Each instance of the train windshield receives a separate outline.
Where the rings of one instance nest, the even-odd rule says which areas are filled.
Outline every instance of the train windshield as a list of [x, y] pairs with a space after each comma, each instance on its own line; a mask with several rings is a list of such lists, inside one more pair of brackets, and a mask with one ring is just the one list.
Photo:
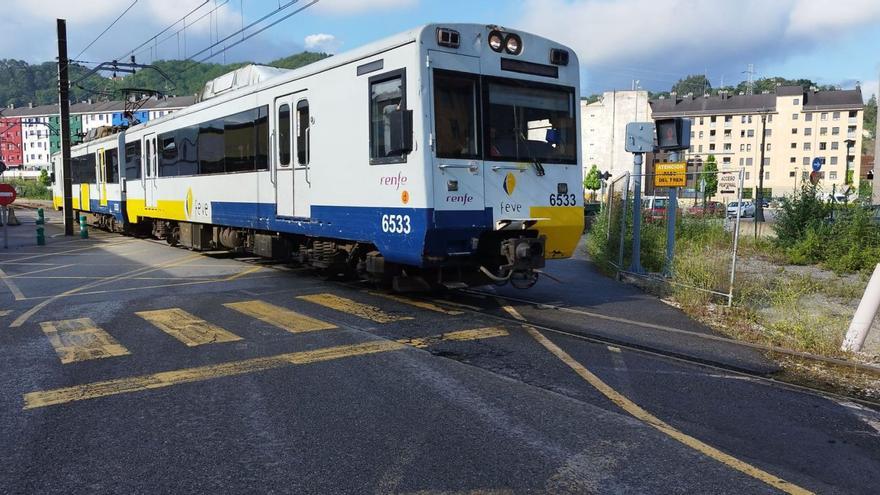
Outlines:
[[479, 78], [477, 75], [435, 70], [434, 79], [434, 101], [437, 156], [441, 158], [483, 158], [487, 160], [504, 161], [577, 164], [577, 146], [575, 93], [573, 88], [541, 84], [518, 80], [489, 77]]

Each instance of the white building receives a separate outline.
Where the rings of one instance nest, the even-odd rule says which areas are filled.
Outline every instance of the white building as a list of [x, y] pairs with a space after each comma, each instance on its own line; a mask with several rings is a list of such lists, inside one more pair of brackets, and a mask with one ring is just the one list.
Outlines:
[[24, 168], [32, 170], [37, 169], [45, 169], [49, 168], [50, 162], [50, 143], [49, 136], [48, 117], [29, 117], [22, 119], [22, 157]]
[[599, 100], [593, 103], [581, 102], [583, 167], [585, 175], [595, 163], [601, 172], [609, 171], [613, 177], [617, 177], [628, 171], [632, 171], [633, 163], [633, 154], [625, 151], [626, 124], [637, 121], [645, 122], [652, 120], [648, 92], [643, 90], [606, 91]]

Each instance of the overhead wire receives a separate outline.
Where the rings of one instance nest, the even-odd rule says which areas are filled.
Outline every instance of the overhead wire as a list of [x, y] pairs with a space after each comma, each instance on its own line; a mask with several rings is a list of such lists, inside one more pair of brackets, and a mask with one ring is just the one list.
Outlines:
[[[161, 40], [156, 40], [155, 46], [161, 45], [172, 38], [178, 35], [188, 27], [191, 27], [199, 22], [206, 17], [214, 13], [227, 4], [231, 0], [224, 0], [222, 3], [218, 4], [212, 9], [203, 14], [188, 24], [181, 28], [171, 33]], [[132, 55], [136, 56], [149, 50], [153, 50], [153, 46], [148, 46], [139, 50], [137, 48], [129, 53], [125, 56]], [[185, 17], [177, 21], [179, 23], [185, 19]], [[162, 31], [164, 32], [168, 30], [167, 29]]]
[[[238, 45], [293, 16], [319, 2], [321, 0], [312, 0], [305, 5], [274, 21], [252, 33], [245, 36], [244, 32], [260, 22], [299, 2], [299, 0], [292, 0], [274, 11], [249, 24], [240, 30], [190, 56], [186, 60], [193, 63], [181, 70], [178, 74], [184, 73], [204, 62]], [[195, 58], [237, 35], [242, 33], [242, 38], [229, 45], [224, 46], [220, 51], [214, 52], [199, 60], [195, 60]]]
[[83, 53], [91, 47], [105, 34], [124, 16], [137, 4], [139, 0], [135, 0], [106, 28], [90, 43], [84, 48], [73, 58], [76, 59], [80, 57]]
[[175, 26], [210, 2], [212, 0], [205, 0], [200, 4], [192, 9], [185, 15], [145, 41], [133, 49], [121, 56], [116, 58], [116, 60], [120, 60], [131, 55], [135, 54], [136, 51], [142, 48], [155, 40], [160, 36], [171, 29]]

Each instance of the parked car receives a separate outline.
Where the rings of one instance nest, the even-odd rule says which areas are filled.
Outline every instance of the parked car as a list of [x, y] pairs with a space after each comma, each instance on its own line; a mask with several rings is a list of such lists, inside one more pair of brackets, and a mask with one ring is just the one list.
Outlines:
[[642, 196], [642, 205], [643, 215], [647, 221], [659, 221], [665, 219], [667, 215], [666, 211], [669, 202], [669, 198], [664, 196]]
[[715, 201], [706, 202], [705, 208], [701, 203], [687, 208], [686, 213], [692, 216], [717, 217], [724, 217], [726, 210], [724, 203]]
[[729, 218], [736, 217], [738, 209], [740, 217], [754, 217], [756, 213], [756, 209], [754, 204], [751, 202], [742, 201], [744, 202], [730, 202], [727, 207], [727, 215]]

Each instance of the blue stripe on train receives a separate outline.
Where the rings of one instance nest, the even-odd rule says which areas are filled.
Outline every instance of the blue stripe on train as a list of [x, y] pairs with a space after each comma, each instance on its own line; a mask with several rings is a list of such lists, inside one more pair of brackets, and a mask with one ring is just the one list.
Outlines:
[[89, 203], [89, 208], [90, 212], [108, 214], [113, 215], [118, 221], [122, 222], [126, 221], [125, 214], [125, 208], [123, 202], [112, 200], [108, 200], [108, 204], [105, 206], [100, 206], [100, 200], [90, 198]]
[[424, 256], [444, 256], [450, 253], [464, 253], [473, 251], [472, 238], [479, 237], [480, 233], [491, 228], [492, 209], [469, 211], [436, 211], [432, 209], [418, 208], [317, 206], [311, 206], [311, 219], [287, 219], [275, 217], [275, 205], [270, 203], [251, 203], [211, 202], [213, 224], [248, 228], [303, 235], [373, 243], [388, 261], [417, 266], [425, 266]]

